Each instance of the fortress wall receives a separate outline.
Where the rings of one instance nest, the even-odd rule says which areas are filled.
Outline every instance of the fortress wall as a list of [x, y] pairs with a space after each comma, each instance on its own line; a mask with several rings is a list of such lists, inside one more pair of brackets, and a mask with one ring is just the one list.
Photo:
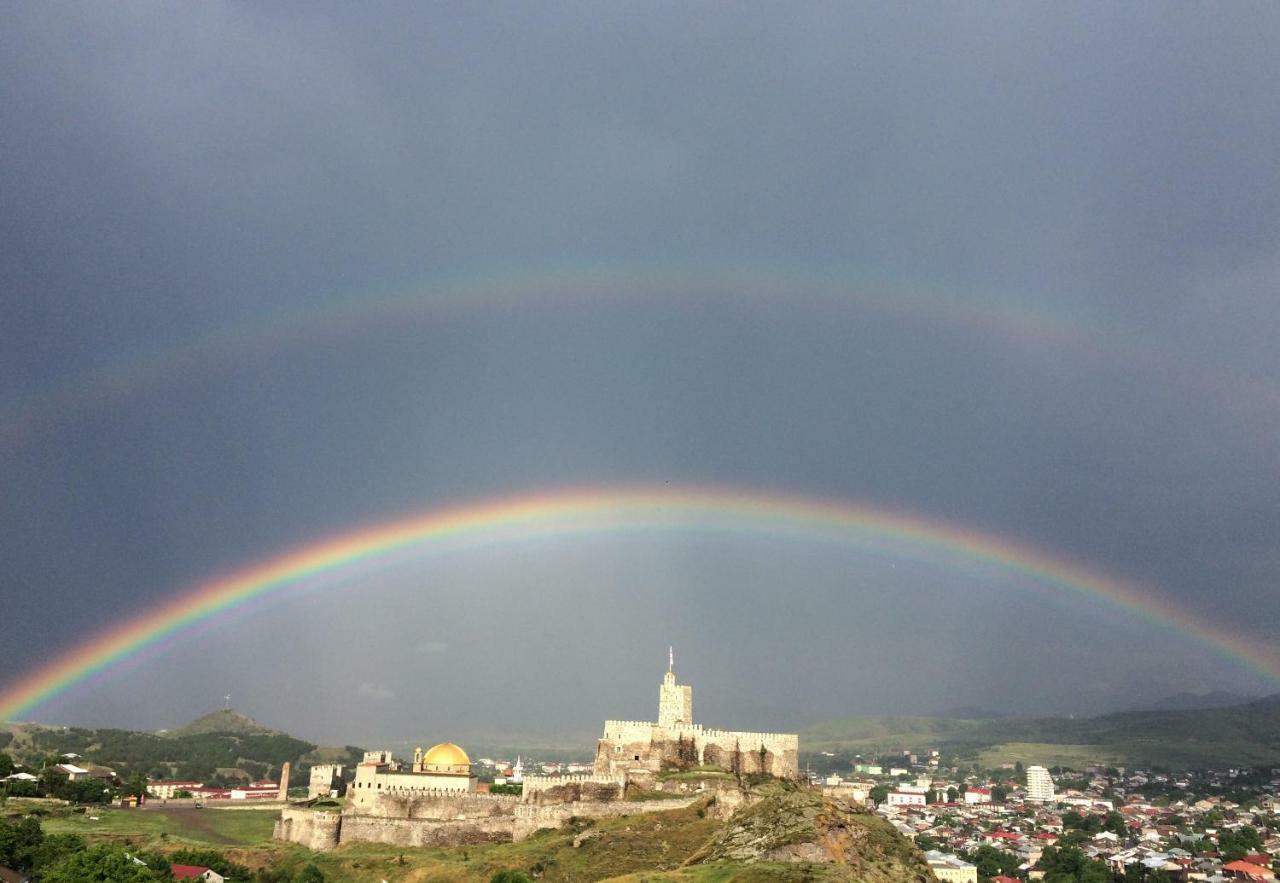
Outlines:
[[559, 776], [527, 776], [523, 783], [522, 803], [534, 803], [567, 802], [588, 800], [603, 801], [621, 799], [624, 793], [626, 781], [623, 775], [582, 774]]
[[651, 722], [606, 720], [604, 727], [604, 732], [602, 738], [611, 742], [624, 744], [629, 743], [650, 741], [658, 724]]
[[674, 810], [690, 806], [701, 797], [695, 796], [689, 798], [655, 801], [586, 801], [567, 804], [543, 805], [524, 804], [516, 808], [512, 838], [516, 842], [523, 840], [542, 828], [559, 828], [565, 821], [574, 816], [595, 819]]
[[380, 843], [405, 847], [441, 847], [494, 842], [509, 842], [513, 839], [514, 817], [510, 814], [487, 817], [446, 820], [440, 819], [413, 819], [352, 815], [343, 817], [341, 843], [364, 842]]
[[273, 831], [273, 839], [296, 843], [316, 851], [324, 851], [336, 848], [339, 842], [342, 825], [342, 817], [338, 813], [324, 812], [317, 812], [305, 809], [284, 808], [281, 812], [281, 817], [276, 821]]
[[433, 820], [480, 819], [504, 815], [510, 816], [521, 798], [514, 795], [496, 795], [448, 790], [420, 791], [394, 791], [380, 793], [371, 806], [361, 810], [359, 815], [380, 818], [422, 819]]

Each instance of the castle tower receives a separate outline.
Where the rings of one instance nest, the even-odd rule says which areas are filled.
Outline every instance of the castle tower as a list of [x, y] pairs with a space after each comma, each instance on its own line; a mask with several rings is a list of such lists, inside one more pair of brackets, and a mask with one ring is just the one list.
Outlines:
[[692, 687], [687, 685], [678, 685], [675, 680], [673, 648], [669, 648], [669, 667], [660, 689], [658, 726], [666, 728], [677, 728], [693, 724], [692, 707]]
[[291, 764], [286, 760], [282, 767], [281, 777], [279, 786], [278, 799], [281, 802], [287, 802]]

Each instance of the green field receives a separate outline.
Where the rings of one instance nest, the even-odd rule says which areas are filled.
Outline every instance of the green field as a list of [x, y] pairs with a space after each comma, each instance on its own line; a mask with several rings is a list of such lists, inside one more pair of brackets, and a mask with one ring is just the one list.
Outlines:
[[979, 761], [984, 767], [995, 768], [1002, 764], [1020, 762], [1026, 765], [1036, 764], [1047, 767], [1060, 766], [1073, 769], [1082, 769], [1091, 765], [1113, 766], [1125, 763], [1124, 755], [1112, 750], [1110, 746], [1039, 743], [1033, 742], [1009, 742], [992, 746], [979, 753]]
[[135, 845], [158, 848], [168, 845], [194, 845], [220, 847], [260, 847], [269, 844], [278, 809], [197, 809], [191, 808], [145, 809], [91, 808], [84, 813], [58, 813], [42, 818], [42, 825], [48, 833], [73, 832], [94, 840], [127, 840]]

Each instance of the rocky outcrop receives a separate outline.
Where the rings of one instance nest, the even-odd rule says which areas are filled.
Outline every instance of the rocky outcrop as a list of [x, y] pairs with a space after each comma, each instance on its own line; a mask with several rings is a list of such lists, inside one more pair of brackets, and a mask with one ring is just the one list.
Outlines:
[[829, 864], [849, 866], [860, 880], [902, 883], [933, 883], [935, 879], [921, 853], [884, 820], [840, 800], [815, 791], [795, 789], [776, 789], [735, 813], [718, 833], [689, 860], [688, 864], [715, 863], [747, 864], [766, 862]]

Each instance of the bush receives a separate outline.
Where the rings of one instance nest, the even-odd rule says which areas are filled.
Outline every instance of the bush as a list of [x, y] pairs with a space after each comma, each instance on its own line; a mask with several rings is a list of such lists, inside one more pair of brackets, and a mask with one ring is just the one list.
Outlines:
[[494, 874], [490, 879], [490, 883], [533, 883], [532, 877], [522, 871], [510, 869], [504, 869]]

